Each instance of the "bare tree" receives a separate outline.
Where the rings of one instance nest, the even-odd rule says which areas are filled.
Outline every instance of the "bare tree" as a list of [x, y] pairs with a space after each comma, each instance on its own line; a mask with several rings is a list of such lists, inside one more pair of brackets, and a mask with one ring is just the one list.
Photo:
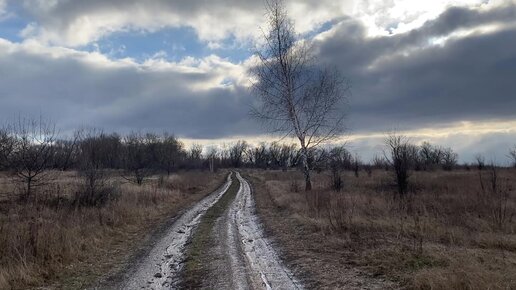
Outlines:
[[418, 157], [424, 170], [433, 169], [440, 165], [443, 160], [444, 149], [442, 147], [433, 145], [428, 142], [423, 142], [419, 149], [417, 157]]
[[243, 161], [244, 154], [248, 148], [249, 146], [246, 141], [242, 141], [240, 140], [232, 146], [229, 151], [230, 156], [229, 157], [231, 161], [233, 167], [238, 168], [242, 165]]
[[487, 184], [484, 184], [484, 178], [481, 171], [479, 173], [479, 179], [482, 192], [481, 201], [484, 207], [488, 210], [488, 214], [494, 225], [497, 229], [502, 231], [506, 230], [506, 226], [511, 223], [514, 217], [515, 213], [513, 209], [510, 205], [512, 188], [511, 187], [509, 178], [503, 178], [498, 175], [498, 169], [492, 162], [490, 166], [486, 167], [488, 176], [487, 180]]
[[315, 170], [319, 173], [323, 171], [324, 169], [328, 167], [329, 157], [329, 152], [327, 149], [323, 148], [311, 148], [308, 152], [308, 162], [309, 168]]
[[202, 157], [203, 146], [199, 144], [193, 144], [190, 149], [189, 154], [189, 158], [195, 160], [201, 159]]
[[330, 167], [335, 167], [335, 166], [339, 168], [339, 170], [350, 169], [352, 166], [353, 157], [352, 157], [351, 153], [347, 150], [345, 146], [336, 146], [331, 149], [329, 153], [330, 163]]
[[308, 159], [309, 150], [324, 142], [334, 139], [342, 134], [344, 129], [343, 122], [344, 118], [343, 107], [349, 87], [337, 69], [317, 68], [311, 45], [305, 40], [298, 40], [293, 23], [286, 13], [282, 0], [266, 0], [266, 6], [268, 21], [268, 30], [263, 33], [265, 44], [256, 54], [260, 62], [251, 70], [253, 86], [253, 91], [257, 98], [257, 102], [252, 110], [252, 115], [263, 122], [272, 132], [281, 133], [299, 139], [301, 163], [305, 179], [307, 191], [312, 189], [310, 170]]
[[63, 171], [67, 170], [73, 165], [74, 161], [78, 154], [79, 141], [82, 136], [83, 130], [76, 130], [71, 138], [56, 140], [54, 145], [56, 153], [55, 159], [55, 163], [54, 167], [59, 169]]
[[189, 167], [196, 168], [200, 168], [202, 164], [202, 158], [203, 146], [199, 144], [193, 144], [190, 149], [188, 153], [188, 155]]
[[359, 173], [361, 161], [359, 155], [357, 154], [355, 154], [355, 157], [353, 159], [353, 170], [355, 177], [359, 178]]
[[183, 144], [177, 139], [173, 136], [165, 133], [162, 137], [161, 143], [159, 147], [159, 159], [160, 167], [166, 171], [168, 176], [169, 176], [172, 171], [176, 168], [181, 159], [183, 151]]
[[402, 135], [397, 135], [396, 133], [392, 133], [386, 138], [385, 143], [387, 147], [387, 152], [384, 152], [385, 158], [389, 163], [394, 170], [395, 175], [395, 179], [399, 195], [402, 197], [406, 194], [408, 190], [409, 178], [409, 172], [413, 158], [415, 153], [414, 148], [409, 142], [408, 138]]
[[12, 153], [15, 148], [15, 139], [12, 133], [12, 128], [8, 127], [3, 127], [5, 128], [0, 128], [0, 170], [3, 170], [8, 168], [9, 167], [9, 163], [11, 156]]
[[120, 135], [116, 133], [112, 133], [110, 134], [103, 134], [100, 136], [102, 147], [101, 145], [100, 149], [103, 155], [104, 160], [106, 161], [105, 166], [113, 169], [117, 168], [121, 168], [121, 156], [124, 150], [122, 143], [122, 139]]
[[509, 152], [508, 156], [511, 160], [512, 166], [516, 168], [516, 146], [513, 147], [513, 148], [509, 150]]
[[485, 160], [484, 156], [480, 154], [477, 154], [474, 156], [475, 160], [478, 170], [483, 170], [485, 166]]
[[98, 206], [104, 203], [109, 199], [110, 191], [107, 185], [107, 174], [106, 169], [108, 162], [104, 157], [102, 150], [104, 145], [104, 134], [102, 131], [91, 129], [81, 135], [83, 139], [79, 141], [80, 149], [78, 164], [79, 173], [83, 181], [81, 190], [77, 192], [74, 202], [76, 206], [83, 205], [94, 206]]
[[49, 169], [51, 167], [55, 153], [54, 149], [54, 145], [57, 135], [55, 125], [40, 118], [38, 120], [34, 119], [20, 119], [14, 126], [15, 144], [11, 159], [10, 166], [14, 172], [15, 179], [24, 185], [25, 189], [25, 194], [28, 199], [31, 195], [34, 188], [40, 186], [48, 184], [52, 180], [52, 175]]
[[281, 152], [279, 158], [279, 163], [282, 168], [283, 171], [285, 171], [291, 166], [295, 166], [297, 162], [297, 157], [296, 159], [297, 154], [296, 145], [294, 144], [286, 145], [288, 144], [283, 144], [281, 148]]
[[331, 149], [329, 153], [329, 163], [330, 169], [332, 173], [332, 186], [333, 190], [338, 191], [342, 190], [343, 182], [341, 176], [341, 171], [350, 166], [352, 157], [348, 150], [343, 146], [338, 146]]
[[451, 148], [444, 148], [441, 150], [442, 154], [442, 163], [443, 169], [449, 171], [456, 167], [458, 162], [458, 154], [454, 152]]
[[387, 172], [389, 169], [389, 163], [386, 157], [377, 155], [375, 155], [372, 160], [372, 163], [375, 168], [380, 169], [385, 169]]
[[147, 142], [146, 137], [138, 133], [132, 133], [124, 138], [123, 147], [124, 148], [122, 156], [125, 172], [128, 174], [121, 176], [129, 181], [134, 182], [139, 185], [143, 184], [144, 180], [152, 174], [152, 157], [147, 149]]
[[227, 167], [230, 166], [229, 155], [230, 157], [229, 151], [229, 147], [230, 147], [227, 143], [223, 143], [219, 151], [220, 161], [222, 165], [223, 166]]
[[210, 172], [215, 172], [215, 161], [218, 157], [219, 153], [216, 147], [209, 147], [211, 148], [207, 151], [207, 155], [206, 155]]
[[270, 165], [275, 166], [277, 165], [277, 161], [279, 157], [280, 151], [280, 147], [275, 143], [271, 144], [268, 149], [265, 142], [262, 142], [259, 146], [255, 147], [248, 147], [245, 151], [245, 155], [247, 156], [248, 162], [258, 168], [266, 169]]

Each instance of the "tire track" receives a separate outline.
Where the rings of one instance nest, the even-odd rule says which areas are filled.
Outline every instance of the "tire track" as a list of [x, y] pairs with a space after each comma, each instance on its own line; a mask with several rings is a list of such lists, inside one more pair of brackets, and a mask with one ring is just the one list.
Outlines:
[[229, 244], [231, 245], [231, 236], [239, 235], [241, 243], [240, 247], [233, 243], [233, 249], [226, 254], [233, 256], [230, 260], [239, 261], [235, 250], [240, 248], [240, 252], [245, 256], [250, 277], [246, 277], [244, 271], [234, 272], [232, 276], [236, 281], [235, 285], [242, 285], [246, 278], [253, 283], [249, 288], [258, 289], [302, 289], [301, 284], [296, 280], [292, 274], [283, 264], [277, 253], [265, 236], [258, 218], [255, 213], [255, 206], [250, 187], [248, 182], [237, 172], [236, 175], [240, 183], [240, 188], [235, 199], [229, 209], [228, 230]]
[[118, 289], [173, 289], [177, 288], [179, 281], [180, 273], [183, 267], [183, 263], [185, 258], [185, 248], [196, 226], [207, 210], [215, 204], [226, 192], [232, 183], [231, 174], [229, 174], [226, 182], [222, 187], [205, 198], [183, 214], [169, 229], [167, 233], [153, 248], [150, 253], [136, 268]]

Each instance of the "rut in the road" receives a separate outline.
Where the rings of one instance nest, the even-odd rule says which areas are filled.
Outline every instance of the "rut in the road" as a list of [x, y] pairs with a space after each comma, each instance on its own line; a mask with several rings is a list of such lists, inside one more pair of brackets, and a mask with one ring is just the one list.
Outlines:
[[258, 218], [255, 214], [254, 202], [248, 182], [237, 173], [234, 187], [238, 181], [239, 185], [238, 190], [230, 189], [224, 198], [219, 201], [203, 218], [199, 227], [199, 231], [194, 234], [192, 245], [188, 251], [189, 257], [188, 262], [190, 266], [186, 266], [184, 286], [189, 287], [213, 289], [297, 289], [302, 288], [285, 267], [274, 249], [265, 237]]
[[[213, 289], [300, 289], [300, 284], [294, 279], [289, 270], [285, 268], [276, 252], [265, 237], [258, 218], [255, 214], [255, 205], [248, 182], [237, 173], [229, 175], [225, 184], [219, 189], [188, 210], [172, 224], [162, 239], [156, 243], [148, 256], [134, 266], [133, 270], [126, 273], [126, 279], [115, 288], [122, 289], [171, 289], [199, 287]], [[188, 275], [196, 271], [198, 275]]]
[[251, 192], [250, 184], [238, 173], [236, 173], [238, 179], [240, 183], [240, 189], [235, 200], [230, 208], [231, 222], [235, 224], [238, 229], [238, 233], [242, 242], [242, 249], [247, 259], [246, 260], [254, 277], [259, 276], [260, 279], [258, 283], [267, 289], [301, 289], [302, 287], [289, 270], [285, 267], [277, 253], [265, 236], [260, 222], [255, 212], [255, 204]]
[[166, 234], [153, 248], [148, 256], [137, 265], [134, 270], [129, 273], [126, 280], [117, 288], [122, 289], [173, 289], [177, 287], [185, 256], [185, 248], [196, 226], [206, 211], [214, 205], [226, 192], [231, 185], [232, 179], [230, 174], [227, 179], [226, 183], [219, 189], [205, 198], [188, 210], [179, 218], [174, 223], [168, 230]]

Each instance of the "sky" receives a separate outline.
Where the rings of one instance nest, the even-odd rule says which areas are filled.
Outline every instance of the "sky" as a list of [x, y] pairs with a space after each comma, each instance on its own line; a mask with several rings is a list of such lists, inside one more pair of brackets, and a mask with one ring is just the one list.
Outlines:
[[[253, 51], [259, 44], [264, 22], [264, 6], [261, 1], [247, 0], [146, 0], [0, 0], [0, 121], [5, 122], [18, 116], [45, 116], [52, 119], [63, 133], [79, 127], [95, 127], [118, 132], [141, 131], [170, 132], [190, 143], [210, 145], [241, 139], [256, 143], [265, 140], [276, 140], [248, 115], [253, 98], [247, 71], [254, 64]], [[352, 85], [346, 113], [347, 134], [335, 142], [345, 142], [351, 151], [362, 155], [365, 161], [382, 151], [382, 143], [386, 133], [395, 130], [407, 135], [416, 143], [426, 141], [453, 148], [464, 162], [472, 161], [475, 154], [482, 154], [489, 160], [504, 164], [509, 148], [516, 144], [516, 0], [437, 0], [429, 1], [395, 0], [382, 1], [286, 0], [286, 7], [300, 37], [312, 41], [315, 54], [322, 65], [336, 65]]]

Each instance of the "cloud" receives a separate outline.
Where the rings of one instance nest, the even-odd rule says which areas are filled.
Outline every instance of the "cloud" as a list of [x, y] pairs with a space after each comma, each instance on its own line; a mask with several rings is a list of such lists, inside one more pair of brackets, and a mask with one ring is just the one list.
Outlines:
[[[319, 55], [323, 61], [340, 67], [353, 84], [349, 118], [350, 127], [358, 131], [383, 131], [402, 126], [406, 129], [443, 124], [466, 120], [513, 119], [516, 108], [516, 100], [514, 96], [516, 85], [510, 72], [516, 71], [516, 54], [512, 48], [516, 46], [516, 29], [513, 22], [516, 17], [516, 5], [509, 5], [486, 11], [466, 8], [451, 8], [434, 20], [426, 23], [418, 29], [392, 36], [368, 37], [364, 25], [352, 18], [344, 20], [331, 30], [320, 37], [317, 45]], [[459, 30], [470, 30], [470, 33], [448, 38], [443, 42], [432, 44], [432, 39], [448, 36]], [[499, 24], [498, 28], [485, 33], [479, 28]]]
[[[149, 0], [145, 1], [133, 0], [60, 0], [44, 1], [22, 0], [25, 8], [34, 18], [34, 22], [27, 26], [21, 34], [26, 38], [31, 38], [46, 43], [76, 47], [96, 41], [115, 32], [124, 31], [144, 31], [151, 32], [170, 27], [193, 27], [200, 40], [214, 44], [233, 35], [238, 41], [245, 41], [260, 34], [259, 26], [262, 22], [264, 7], [263, 2], [250, 0], [240, 1], [233, 0], [205, 1], [198, 0], [185, 1]], [[297, 26], [300, 32], [310, 31], [325, 22], [342, 15], [350, 6], [349, 1], [339, 2], [327, 0], [317, 2], [305, 0], [306, 1], [287, 2], [292, 15], [297, 21]]]
[[0, 21], [2, 21], [7, 15], [7, 0], [0, 0]]
[[[509, 149], [513, 147], [516, 139], [516, 120], [510, 121], [494, 121], [458, 122], [438, 127], [434, 127], [420, 128], [411, 130], [399, 131], [396, 133], [409, 136], [410, 142], [417, 144], [424, 142], [430, 142], [431, 144], [450, 147], [459, 154], [459, 158], [460, 162], [473, 162], [476, 154], [480, 154], [486, 157], [486, 161], [508, 166], [509, 161], [507, 157]], [[373, 133], [351, 134], [344, 139], [347, 145], [351, 151], [356, 152], [366, 161], [370, 160], [376, 155], [382, 155], [385, 149], [384, 140], [389, 132], [377, 132]]]
[[137, 130], [168, 131], [185, 137], [196, 138], [219, 138], [234, 134], [246, 135], [259, 132], [253, 122], [247, 118], [249, 97], [249, 93], [246, 87], [240, 84], [240, 67], [214, 56], [198, 60], [192, 59], [174, 63], [158, 59], [153, 59], [141, 64], [128, 59], [120, 60], [111, 60], [96, 52], [90, 53], [61, 48], [49, 48], [34, 42], [16, 44], [0, 39], [0, 73], [3, 77], [0, 81], [0, 114], [5, 118], [15, 118], [17, 114], [34, 116], [41, 114], [53, 118], [61, 129], [68, 131], [83, 126], [101, 127], [110, 130], [124, 131]]
[[[215, 55], [200, 58], [188, 57], [176, 62], [167, 60], [167, 53], [152, 51], [149, 59], [139, 62], [131, 58], [113, 59], [98, 52], [85, 52], [73, 47], [87, 44], [120, 31], [155, 31], [170, 27], [191, 27], [208, 48], [228, 46], [227, 40], [239, 42], [254, 37], [263, 18], [263, 7], [260, 1], [200, 1], [73, 0], [21, 1], [34, 22], [24, 30], [26, 39], [20, 44], [0, 39], [0, 114], [6, 118], [18, 114], [51, 116], [65, 131], [84, 125], [120, 131], [139, 130], [169, 131], [189, 139], [212, 139], [260, 136], [259, 125], [248, 117], [248, 105], [252, 100], [248, 88], [249, 82], [246, 71], [253, 57], [243, 62], [233, 62]], [[516, 106], [514, 74], [516, 70], [516, 1], [439, 0], [420, 4], [414, 10], [413, 1], [289, 1], [289, 8], [300, 32], [311, 31], [310, 36], [321, 24], [331, 21], [330, 29], [315, 36], [315, 48], [321, 62], [339, 67], [353, 84], [348, 117], [350, 135], [367, 137], [352, 140], [351, 146], [366, 156], [379, 152], [384, 132], [394, 129], [404, 130], [418, 141], [427, 138], [438, 144], [455, 147], [466, 161], [476, 152], [485, 153], [495, 149], [497, 159], [502, 159], [506, 149], [516, 136], [514, 130], [505, 132], [490, 126], [481, 132], [473, 132], [455, 125], [466, 120], [476, 127], [493, 122], [502, 126], [514, 126]], [[421, 128], [448, 133], [439, 135], [421, 135]]]
[[486, 4], [486, 2], [500, 2], [498, 1], [474, 0], [443, 0], [423, 1], [401, 0], [381, 1], [383, 0], [370, 0], [366, 1], [356, 1], [353, 17], [361, 20], [365, 25], [368, 35], [375, 36], [404, 33], [423, 26], [425, 22], [435, 19], [446, 10], [452, 7], [463, 7], [478, 8]]
[[[26, 38], [36, 39], [44, 43], [75, 47], [88, 44], [120, 31], [137, 31], [152, 32], [171, 27], [190, 27], [194, 29], [200, 40], [204, 41], [212, 47], [219, 47], [222, 40], [234, 37], [239, 41], [247, 41], [261, 35], [258, 26], [263, 24], [264, 5], [262, 1], [242, 0], [226, 0], [210, 1], [192, 0], [188, 1], [150, 0], [145, 1], [133, 0], [20, 0], [28, 14], [33, 16], [33, 22], [23, 30], [22, 35]], [[515, 3], [516, 0], [437, 0], [431, 1], [393, 0], [389, 1], [371, 0], [363, 1], [343, 0], [339, 1], [325, 0], [320, 1], [300, 0], [298, 1], [285, 1], [290, 15], [296, 21], [296, 27], [300, 33], [310, 32], [325, 23], [348, 16], [363, 22], [368, 36], [373, 36], [403, 33], [419, 28], [426, 22], [434, 19], [451, 7], [468, 7], [478, 9], [490, 9], [508, 3]]]

